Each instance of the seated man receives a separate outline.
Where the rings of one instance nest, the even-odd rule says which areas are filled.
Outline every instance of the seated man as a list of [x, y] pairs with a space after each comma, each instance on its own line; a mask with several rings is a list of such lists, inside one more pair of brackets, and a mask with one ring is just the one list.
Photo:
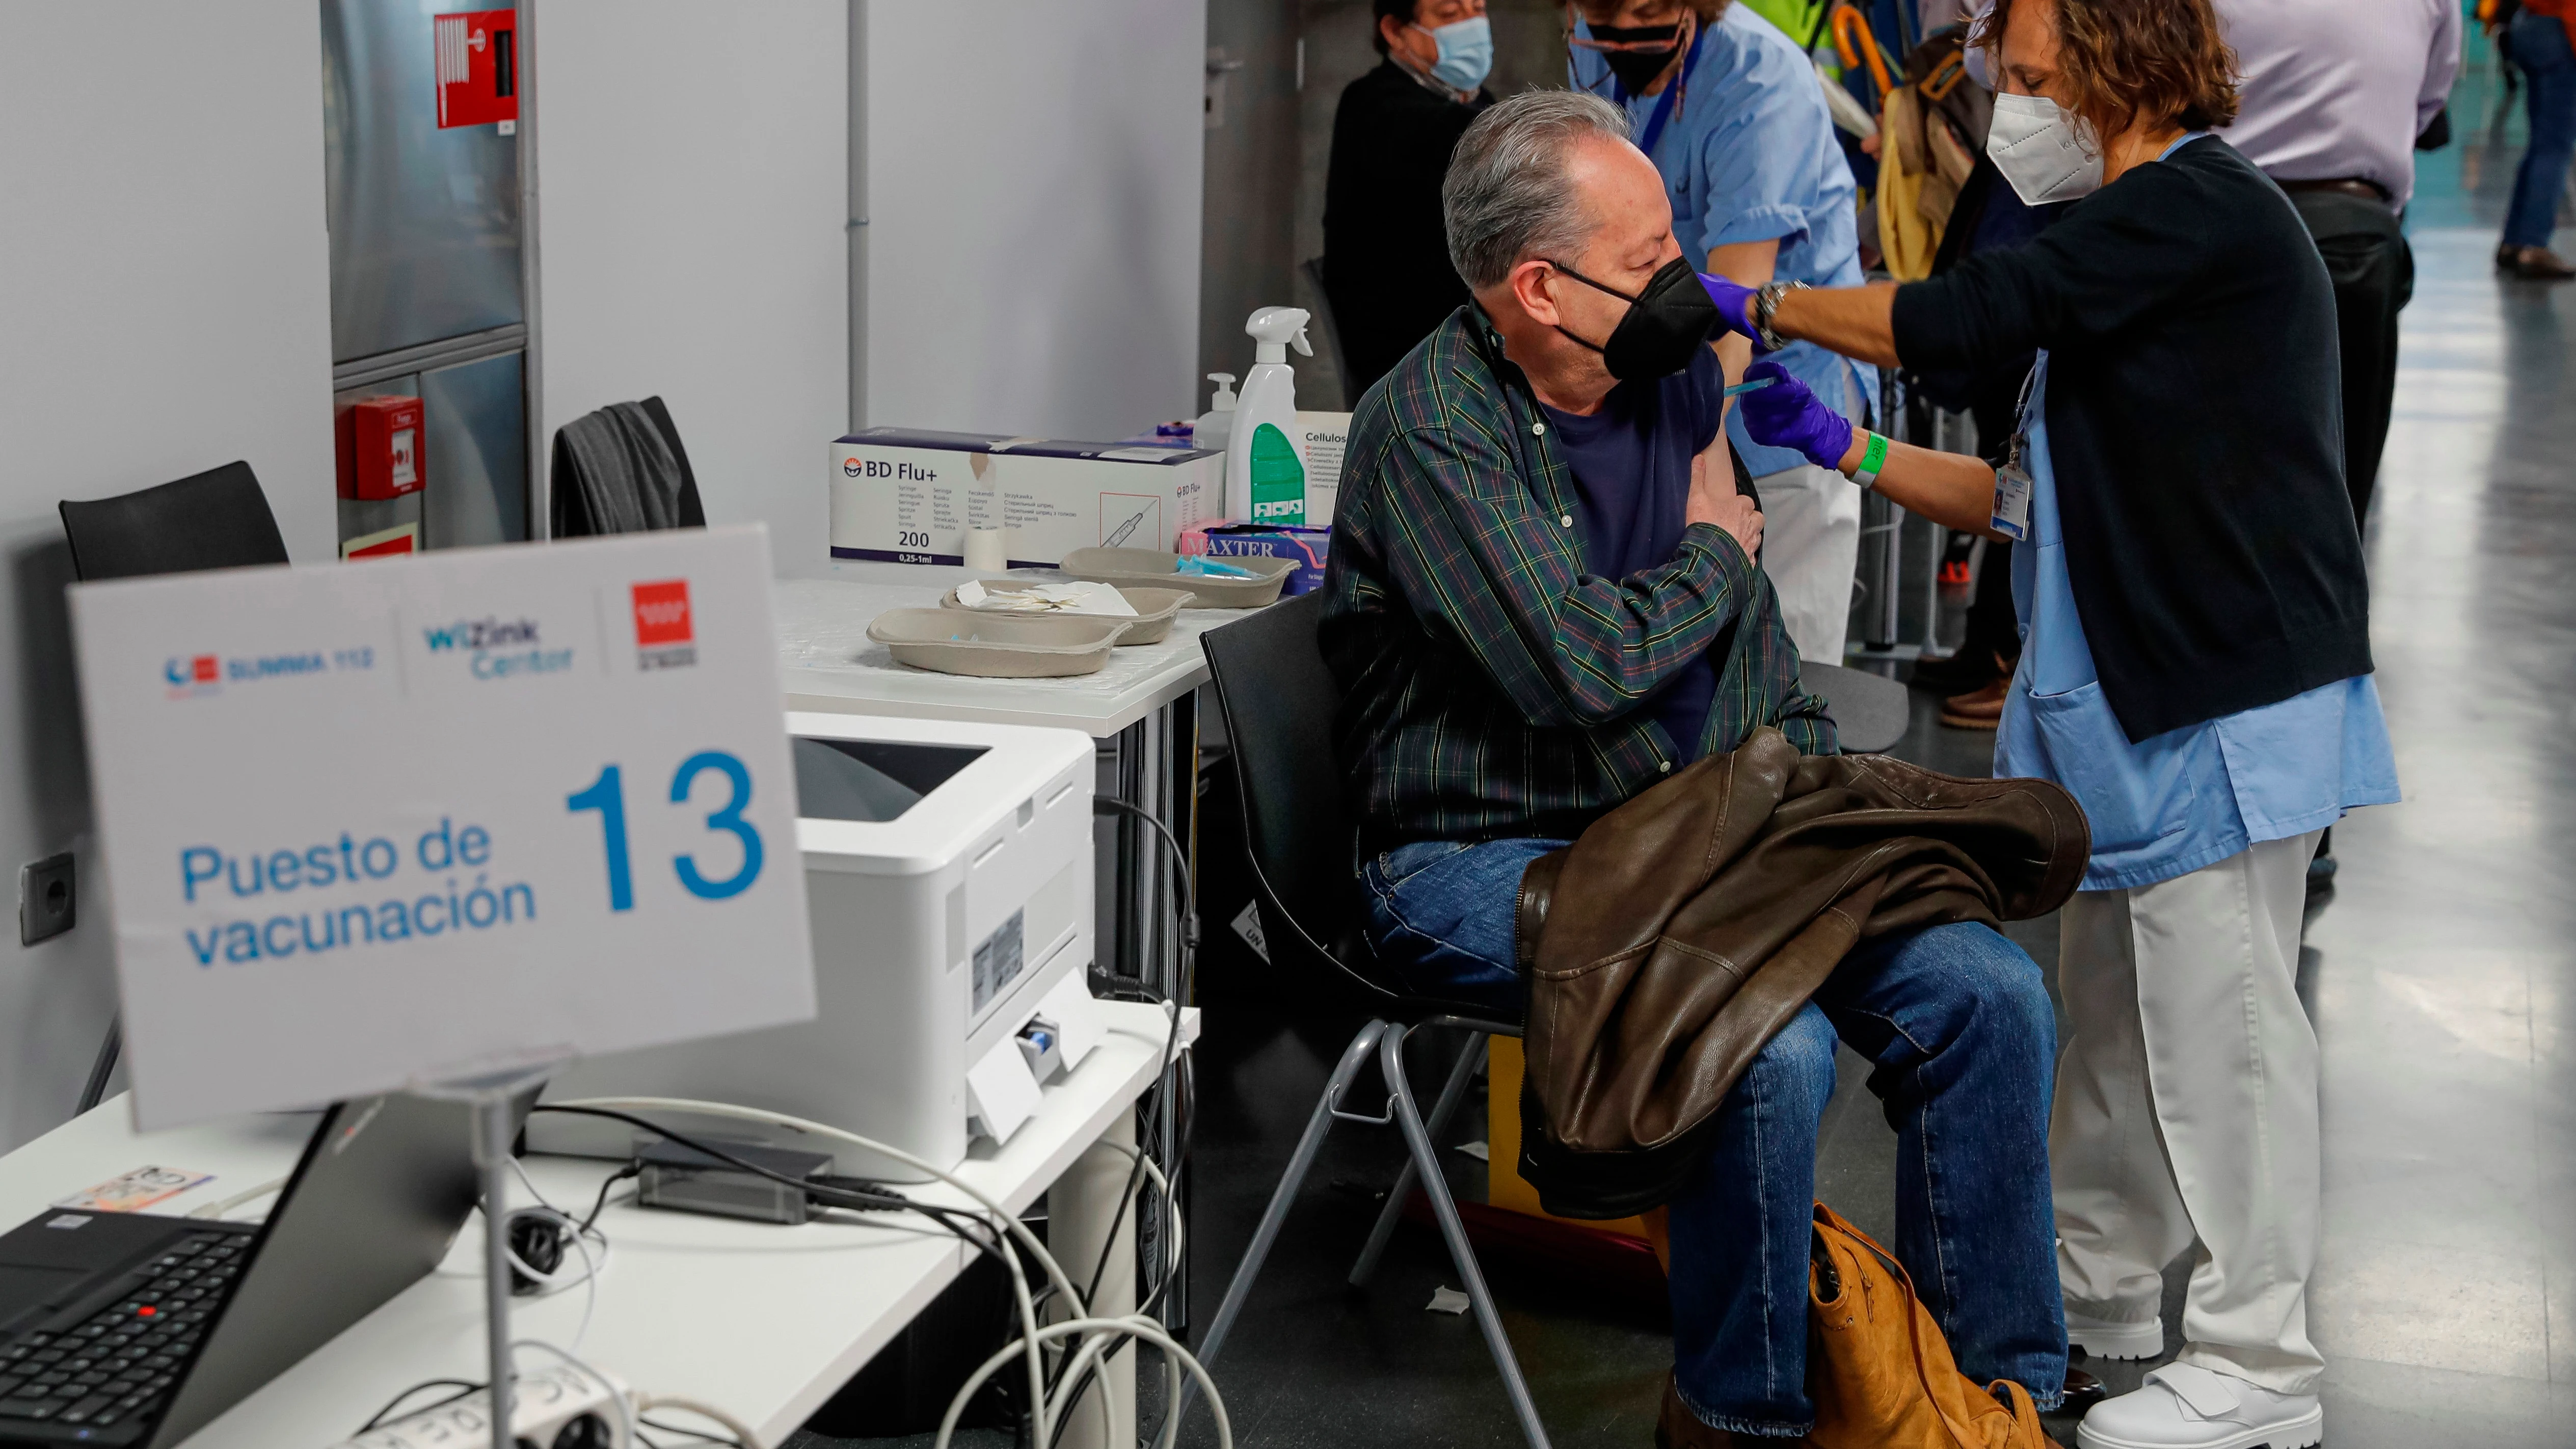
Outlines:
[[[1773, 724], [1809, 753], [1835, 750], [1834, 728], [1799, 684], [1799, 663], [1756, 557], [1762, 517], [1736, 489], [1722, 436], [1723, 384], [1658, 176], [1613, 105], [1577, 92], [1529, 92], [1495, 105], [1463, 135], [1442, 189], [1451, 257], [1474, 297], [1400, 363], [1354, 417], [1332, 546], [1321, 644], [1346, 697], [1336, 741], [1354, 803], [1372, 943], [1395, 984], [1520, 1016], [1514, 945], [1516, 893], [1524, 867], [1680, 766]], [[1807, 1273], [1817, 1130], [1834, 1081], [1837, 1036], [1876, 1063], [1870, 1082], [1902, 1138], [1896, 1248], [1969, 1377], [2017, 1379], [2044, 1409], [2060, 1403], [2067, 1373], [2045, 1151], [2055, 1033], [2038, 967], [1990, 927], [1965, 923], [1865, 941], [1743, 1076], [1707, 1132], [1708, 1154], [1668, 1206], [1676, 1366], [1657, 1438], [1680, 1447], [1799, 1437], [1815, 1420], [1805, 1388]]]

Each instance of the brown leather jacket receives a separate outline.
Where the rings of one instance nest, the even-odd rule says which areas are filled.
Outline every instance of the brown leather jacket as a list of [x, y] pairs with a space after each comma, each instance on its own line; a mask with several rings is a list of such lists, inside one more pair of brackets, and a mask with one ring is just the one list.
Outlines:
[[2090, 850], [2085, 816], [2067, 791], [2039, 779], [1970, 780], [1945, 776], [1881, 756], [1803, 756], [1776, 729], [1760, 728], [1733, 754], [1705, 758], [1597, 820], [1573, 845], [1536, 860], [1523, 875], [1516, 942], [1528, 990], [1521, 1169], [1552, 1214], [1588, 1218], [1621, 1217], [1666, 1200], [1697, 1157], [1706, 1124], [1744, 1069], [1863, 938], [1950, 922], [2025, 919], [2056, 909], [2078, 885]]

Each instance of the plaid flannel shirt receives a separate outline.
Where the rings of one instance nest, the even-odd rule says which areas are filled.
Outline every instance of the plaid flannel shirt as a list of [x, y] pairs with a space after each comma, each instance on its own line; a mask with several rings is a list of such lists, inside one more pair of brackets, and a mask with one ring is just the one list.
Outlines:
[[1330, 548], [1320, 645], [1343, 693], [1335, 740], [1363, 856], [1411, 841], [1577, 836], [1592, 819], [1657, 783], [1681, 757], [1646, 703], [1691, 658], [1709, 653], [1718, 679], [1699, 754], [1730, 752], [1760, 724], [1776, 725], [1806, 753], [1835, 753], [1836, 735], [1820, 700], [1801, 691], [1798, 656], [1781, 623], [1773, 587], [1730, 535], [1710, 524], [1689, 526], [1671, 563], [1620, 580], [1587, 574], [1574, 521], [1574, 485], [1528, 383], [1484, 313], [1463, 306], [1363, 398], [1351, 426]]

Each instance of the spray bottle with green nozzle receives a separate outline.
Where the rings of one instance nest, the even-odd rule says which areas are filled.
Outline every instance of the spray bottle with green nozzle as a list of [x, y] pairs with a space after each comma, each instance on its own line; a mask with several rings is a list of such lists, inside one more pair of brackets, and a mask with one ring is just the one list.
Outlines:
[[1225, 509], [1229, 518], [1267, 524], [1303, 524], [1306, 520], [1306, 458], [1296, 419], [1293, 370], [1285, 355], [1290, 344], [1307, 357], [1314, 355], [1304, 332], [1310, 315], [1300, 308], [1264, 307], [1251, 315], [1244, 330], [1257, 341], [1256, 361], [1242, 384], [1227, 439]]

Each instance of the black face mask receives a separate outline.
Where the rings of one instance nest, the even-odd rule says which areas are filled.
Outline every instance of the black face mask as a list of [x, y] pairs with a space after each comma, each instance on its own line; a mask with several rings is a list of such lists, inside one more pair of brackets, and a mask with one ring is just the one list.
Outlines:
[[1620, 50], [1598, 52], [1629, 95], [1639, 94], [1659, 76], [1671, 62], [1680, 38], [1681, 25], [1623, 26], [1588, 25], [1592, 38], [1605, 43], [1663, 45], [1661, 49], [1640, 51]]
[[1577, 343], [1600, 353], [1611, 376], [1621, 381], [1660, 378], [1682, 370], [1722, 322], [1715, 303], [1686, 259], [1677, 256], [1656, 272], [1639, 295], [1631, 296], [1551, 261], [1550, 265], [1576, 280], [1631, 303], [1606, 343], [1596, 344], [1558, 325], [1557, 330]]

